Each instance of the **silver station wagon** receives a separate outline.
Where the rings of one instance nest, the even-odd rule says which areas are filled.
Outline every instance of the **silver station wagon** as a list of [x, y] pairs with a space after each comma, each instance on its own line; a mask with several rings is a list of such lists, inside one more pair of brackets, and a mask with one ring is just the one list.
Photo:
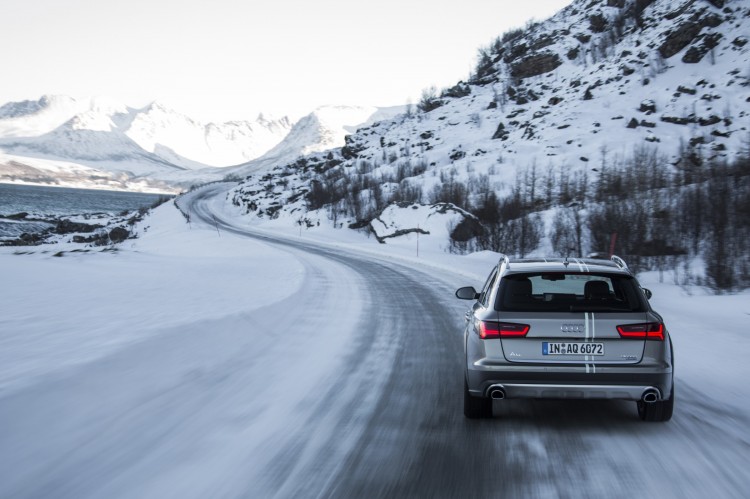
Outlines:
[[639, 417], [645, 421], [667, 421], [672, 417], [674, 403], [673, 352], [671, 340], [662, 318], [649, 305], [650, 291], [642, 288], [623, 260], [615, 255], [611, 260], [587, 259], [511, 259], [504, 257], [492, 270], [482, 290], [478, 292], [471, 286], [456, 290], [457, 298], [475, 301], [472, 307], [466, 314], [465, 345], [464, 415], [469, 418], [493, 417], [493, 400], [519, 398], [546, 399], [619, 399], [636, 401]]

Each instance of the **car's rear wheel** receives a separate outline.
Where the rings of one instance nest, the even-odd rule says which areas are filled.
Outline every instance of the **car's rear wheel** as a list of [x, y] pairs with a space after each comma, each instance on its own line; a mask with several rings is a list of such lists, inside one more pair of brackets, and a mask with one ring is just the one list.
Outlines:
[[466, 418], [473, 419], [490, 418], [493, 416], [492, 411], [492, 399], [485, 397], [475, 397], [470, 394], [467, 381], [465, 379], [464, 384], [464, 414]]
[[674, 405], [674, 383], [673, 383], [669, 399], [650, 403], [646, 403], [642, 401], [638, 401], [637, 404], [639, 417], [644, 421], [657, 422], [662, 422], [669, 421], [672, 417]]

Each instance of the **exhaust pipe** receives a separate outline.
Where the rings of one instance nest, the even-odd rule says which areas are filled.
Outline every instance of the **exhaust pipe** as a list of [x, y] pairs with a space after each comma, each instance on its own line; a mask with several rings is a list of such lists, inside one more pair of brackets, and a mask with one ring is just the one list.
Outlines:
[[657, 402], [660, 398], [659, 391], [653, 388], [649, 389], [645, 390], [642, 396], [642, 401], [646, 403], [652, 403]]
[[489, 393], [491, 399], [496, 400], [501, 400], [505, 398], [505, 392], [502, 388], [496, 387], [492, 387]]

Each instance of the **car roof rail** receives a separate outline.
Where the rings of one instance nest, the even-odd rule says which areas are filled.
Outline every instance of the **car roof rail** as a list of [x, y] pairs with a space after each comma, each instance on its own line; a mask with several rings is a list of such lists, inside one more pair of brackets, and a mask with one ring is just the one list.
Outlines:
[[508, 256], [502, 253], [500, 253], [500, 260], [498, 264], [500, 267], [504, 264], [506, 268], [510, 268], [510, 261]]
[[628, 266], [627, 265], [623, 259], [616, 255], [612, 255], [610, 258], [617, 266], [625, 270], [629, 270]]

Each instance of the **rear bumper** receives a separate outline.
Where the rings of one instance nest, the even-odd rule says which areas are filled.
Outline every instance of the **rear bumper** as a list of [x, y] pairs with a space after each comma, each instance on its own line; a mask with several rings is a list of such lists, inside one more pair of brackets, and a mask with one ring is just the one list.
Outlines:
[[500, 388], [506, 398], [569, 399], [604, 399], [641, 400], [647, 391], [656, 390], [659, 394], [658, 399], [668, 398], [672, 390], [673, 377], [671, 367], [657, 371], [652, 367], [645, 368], [641, 367], [617, 368], [597, 366], [595, 372], [591, 369], [587, 373], [584, 368], [543, 366], [539, 367], [523, 366], [522, 370], [467, 370], [467, 378], [470, 394], [477, 397], [488, 397], [491, 390]]

